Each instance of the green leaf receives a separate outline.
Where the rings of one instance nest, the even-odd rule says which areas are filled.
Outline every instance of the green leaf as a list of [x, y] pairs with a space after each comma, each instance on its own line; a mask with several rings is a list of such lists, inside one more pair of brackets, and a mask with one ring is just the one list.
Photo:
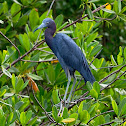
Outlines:
[[[29, 59], [32, 61], [39, 61], [40, 53], [38, 53]], [[30, 63], [27, 68], [28, 69], [38, 64], [36, 63]]]
[[39, 22], [39, 18], [38, 11], [37, 13], [35, 9], [32, 9], [29, 15], [30, 26], [32, 30], [36, 27]]
[[89, 92], [93, 87], [92, 84], [88, 81], [86, 82], [86, 86]]
[[27, 51], [31, 50], [30, 49], [30, 42], [28, 37], [26, 33], [24, 33], [23, 38], [23, 43], [24, 47], [26, 50]]
[[124, 6], [121, 11], [120, 14], [123, 14], [126, 10], [126, 6]]
[[112, 100], [112, 105], [114, 112], [115, 110], [116, 115], [118, 115], [118, 107], [115, 101], [116, 100]]
[[78, 118], [78, 114], [76, 113], [74, 113], [70, 115], [69, 118], [75, 118], [76, 121]]
[[117, 59], [118, 65], [123, 63], [123, 59], [122, 55], [123, 51], [122, 52], [122, 47], [120, 45], [119, 49], [120, 51], [118, 55], [117, 54]]
[[70, 123], [75, 121], [75, 118], [65, 118], [67, 119], [63, 119], [62, 122], [65, 123]]
[[58, 29], [60, 27], [63, 22], [63, 18], [64, 19], [62, 14], [61, 14], [57, 16], [55, 20], [56, 26]]
[[108, 13], [116, 14], [115, 13], [114, 11], [103, 8], [102, 9], [102, 10]]
[[113, 65], [117, 65], [117, 64], [113, 56], [114, 55], [109, 56], [111, 57], [111, 61]]
[[8, 13], [8, 6], [7, 1], [4, 1], [3, 6], [3, 10], [4, 14]]
[[60, 26], [59, 27], [58, 29], [57, 27], [57, 31], [58, 31], [64, 27], [69, 23], [67, 22], [66, 22]]
[[111, 116], [108, 114], [106, 115], [105, 115], [104, 119], [105, 117], [105, 122], [110, 122]]
[[94, 56], [101, 50], [102, 46], [103, 45], [98, 44], [100, 45], [95, 46], [91, 52], [90, 56]]
[[58, 112], [56, 106], [53, 106], [52, 109], [52, 115], [55, 120], [56, 120], [58, 116]]
[[6, 120], [6, 119], [3, 112], [2, 108], [0, 106], [0, 126], [5, 126]]
[[78, 114], [76, 113], [74, 113], [70, 115], [69, 118], [72, 118], [76, 120], [70, 123], [69, 122], [69, 126], [71, 126], [75, 124], [77, 119], [78, 119]]
[[26, 115], [26, 122], [25, 120], [26, 124], [27, 124], [31, 118], [32, 116], [32, 112], [33, 111], [29, 110]]
[[118, 9], [120, 13], [121, 11], [121, 0], [118, 0]]
[[54, 104], [56, 104], [60, 102], [60, 100], [58, 94], [58, 89], [52, 91], [52, 96]]
[[7, 121], [9, 125], [12, 120], [14, 115], [13, 112], [11, 112], [8, 117], [7, 120]]
[[126, 98], [125, 98], [120, 102], [119, 107], [119, 116], [122, 115], [123, 115], [123, 113], [126, 109], [126, 108], [123, 107], [126, 105]]
[[5, 89], [1, 91], [0, 92], [0, 97], [1, 97], [6, 93], [6, 89]]
[[90, 19], [93, 19], [93, 14], [88, 4], [87, 7], [87, 12]]
[[124, 49], [124, 56], [126, 62], [126, 46]]
[[53, 83], [55, 82], [55, 72], [53, 66], [54, 65], [49, 65], [48, 69], [47, 70], [47, 74], [49, 75], [47, 75], [49, 79], [50, 82]]
[[[11, 14], [13, 18], [12, 19], [14, 22], [17, 22], [19, 20], [19, 17], [20, 17], [21, 13], [20, 10], [21, 10], [21, 6], [19, 4], [13, 3], [13, 5], [11, 6]], [[19, 13], [18, 12], [19, 12]], [[18, 14], [17, 14], [18, 13]], [[15, 15], [16, 14], [16, 15]]]
[[15, 87], [16, 93], [19, 93], [19, 90], [20, 92], [24, 84], [24, 82], [22, 78], [21, 79], [19, 78], [17, 83]]
[[26, 115], [25, 112], [21, 112], [20, 116], [20, 120], [22, 125], [27, 124], [25, 123], [26, 119]]
[[25, 49], [27, 51], [29, 51], [30, 47], [30, 42], [28, 37], [26, 33], [23, 34], [25, 35], [21, 34], [19, 36], [19, 40], [21, 44]]
[[23, 15], [18, 21], [16, 25], [16, 27], [20, 27], [26, 24], [28, 19], [28, 15]]
[[117, 14], [118, 14], [118, 10], [119, 12], [118, 7], [118, 2], [119, 1], [115, 0], [113, 5], [113, 9], [116, 13]]
[[30, 73], [26, 75], [35, 80], [43, 80], [40, 76], [33, 74]]
[[79, 106], [78, 109], [78, 111], [79, 115], [80, 115], [83, 109], [83, 101], [82, 101]]
[[37, 116], [33, 118], [28, 125], [28, 126], [32, 126], [36, 121], [37, 120]]
[[119, 16], [122, 20], [126, 21], [126, 15], [124, 14], [119, 14]]
[[98, 94], [95, 89], [91, 89], [90, 91], [90, 95], [95, 98], [97, 99], [98, 98]]
[[12, 78], [11, 79], [13, 88], [15, 89], [16, 81], [15, 74], [12, 74]]
[[97, 126], [105, 123], [105, 119], [104, 119], [103, 115], [102, 115], [98, 116], [98, 117], [93, 120], [95, 120], [95, 124], [93, 125]]
[[12, 76], [10, 72], [8, 71], [2, 66], [2, 70], [4, 74], [11, 78], [12, 78]]
[[68, 114], [68, 110], [65, 106], [63, 113], [63, 116], [61, 116], [65, 119], [69, 117], [70, 118]]
[[57, 123], [61, 122], [63, 119], [63, 117], [58, 116], [58, 112], [56, 106], [53, 106], [52, 111], [52, 115], [54, 119]]
[[121, 115], [125, 115], [126, 113], [126, 104], [125, 104], [122, 109], [121, 111]]
[[82, 110], [79, 117], [80, 119], [80, 121], [86, 124], [89, 120], [90, 119], [90, 115], [87, 110], [83, 110], [83, 112]]
[[25, 103], [22, 101], [20, 101], [15, 104], [15, 109], [17, 110]]
[[96, 80], [93, 84], [93, 87], [98, 94], [99, 96], [100, 92], [100, 86], [98, 82]]
[[23, 85], [22, 89], [20, 90], [22, 90], [28, 85], [29, 81], [28, 79]]
[[96, 39], [98, 35], [97, 31], [96, 33], [90, 34], [87, 39], [86, 41], [87, 43], [88, 44]]

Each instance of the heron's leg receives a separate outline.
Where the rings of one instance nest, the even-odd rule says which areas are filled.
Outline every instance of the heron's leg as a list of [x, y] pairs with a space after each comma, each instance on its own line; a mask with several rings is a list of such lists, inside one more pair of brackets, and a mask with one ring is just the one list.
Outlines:
[[66, 101], [66, 98], [69, 86], [71, 81], [71, 77], [69, 71], [68, 72], [68, 80], [66, 89], [65, 94], [63, 100], [64, 101]]
[[65, 94], [63, 98], [63, 102], [62, 100], [60, 103], [60, 109], [58, 113], [58, 116], [60, 116], [61, 110], [63, 114], [63, 107], [64, 109], [63, 104], [62, 102], [66, 103], [64, 102], [66, 102], [66, 98], [69, 87], [71, 81], [71, 77], [69, 71], [68, 72], [68, 80], [66, 89]]
[[70, 99], [75, 85], [76, 81], [76, 77], [74, 77], [74, 81], [70, 92], [69, 96], [67, 100], [67, 102], [70, 102]]

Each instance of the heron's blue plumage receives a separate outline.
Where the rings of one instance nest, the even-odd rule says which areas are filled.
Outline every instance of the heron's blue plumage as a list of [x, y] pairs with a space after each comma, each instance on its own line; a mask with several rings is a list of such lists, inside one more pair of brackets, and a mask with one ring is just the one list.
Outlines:
[[[56, 26], [54, 21], [52, 19], [48, 18], [47, 18], [43, 20], [43, 24], [42, 25], [44, 24], [47, 29], [45, 31], [45, 38], [46, 42], [50, 48], [57, 57], [60, 63], [66, 74], [67, 76], [68, 74], [68, 70], [73, 77], [74, 75], [75, 70], [77, 70], [83, 77], [85, 81], [85, 82], [90, 81], [93, 85], [93, 83], [95, 80], [95, 79], [90, 70], [89, 66], [85, 57], [81, 50], [77, 45], [68, 35], [60, 33], [58, 33], [53, 37], [54, 34], [56, 30]], [[41, 25], [38, 27], [41, 28]], [[44, 27], [43, 25], [42, 27]]]
[[95, 79], [90, 70], [89, 66], [85, 57], [81, 50], [77, 45], [70, 37], [65, 34], [59, 33], [57, 33], [53, 39], [52, 42], [54, 45], [53, 44], [53, 48], [52, 50], [57, 57], [61, 65], [65, 71], [66, 75], [67, 73], [67, 69], [69, 70], [72, 76], [73, 76], [73, 75], [76, 69], [82, 76], [83, 76], [85, 81], [90, 81], [92, 84], [95, 80]]

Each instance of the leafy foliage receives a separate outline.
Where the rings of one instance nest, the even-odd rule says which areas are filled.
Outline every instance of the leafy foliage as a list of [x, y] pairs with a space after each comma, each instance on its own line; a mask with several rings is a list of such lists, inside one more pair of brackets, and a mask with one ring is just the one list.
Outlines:
[[[123, 45], [116, 44], [116, 48], [119, 47], [119, 52], [114, 52], [111, 49], [111, 55], [108, 55], [108, 61], [102, 57], [95, 57], [103, 47], [104, 52], [107, 52], [103, 45], [100, 43], [102, 38], [104, 35], [99, 34], [100, 28], [104, 22], [109, 26], [109, 31], [113, 26], [113, 22], [123, 22], [120, 20], [126, 20], [125, 13], [126, 7], [123, 7], [126, 1], [121, 2], [121, 0], [112, 0], [110, 5], [113, 1], [113, 5], [106, 8], [101, 8], [98, 10], [96, 6], [99, 5], [105, 4], [104, 2], [97, 0], [87, 1], [89, 0], [82, 0], [80, 8], [84, 11], [82, 16], [87, 15], [82, 20], [82, 22], [77, 21], [77, 24], [71, 25], [73, 21], [69, 19], [66, 23], [65, 21], [66, 17], [64, 16], [65, 8], [63, 14], [55, 15], [56, 16], [55, 20], [57, 28], [57, 32], [62, 32], [67, 34], [73, 38], [85, 55], [87, 60], [90, 65], [91, 70], [97, 81], [92, 85], [88, 81], [85, 86], [84, 80], [80, 81], [81, 77], [78, 72], [75, 73], [77, 78], [76, 87], [73, 92], [72, 101], [67, 108], [65, 107], [62, 113], [58, 114], [59, 110], [58, 104], [64, 95], [67, 82], [67, 79], [65, 73], [56, 59], [54, 55], [44, 42], [44, 34], [42, 30], [41, 35], [37, 40], [40, 31], [33, 32], [37, 26], [41, 23], [43, 19], [47, 17], [48, 10], [44, 11], [40, 14], [38, 11], [48, 1], [20, 0], [21, 1], [14, 0], [12, 1], [3, 1], [0, 5], [0, 21], [1, 25], [0, 32], [0, 62], [1, 66], [0, 71], [0, 122], [0, 126], [19, 125], [44, 125], [48, 124], [53, 125], [94, 125], [110, 124], [115, 125], [125, 125], [126, 111], [126, 47]], [[49, 12], [48, 17], [53, 18], [54, 9]], [[79, 7], [80, 1], [71, 2]], [[114, 46], [107, 45], [112, 49]], [[95, 12], [91, 13], [94, 8]], [[116, 57], [112, 55], [116, 53]], [[63, 1], [59, 4], [63, 4]], [[118, 37], [116, 34], [115, 38]], [[69, 27], [66, 25], [69, 24]]]

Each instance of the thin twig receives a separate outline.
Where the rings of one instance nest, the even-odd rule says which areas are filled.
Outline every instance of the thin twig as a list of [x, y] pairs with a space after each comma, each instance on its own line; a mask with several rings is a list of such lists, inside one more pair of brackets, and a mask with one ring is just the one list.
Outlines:
[[[88, 14], [86, 14], [86, 15], [78, 19], [70, 24], [67, 25], [60, 30], [60, 31], [72, 25], [77, 23], [79, 21], [88, 16]], [[104, 4], [106, 5], [103, 5], [92, 11], [92, 13], [93, 13], [97, 12], [103, 8], [104, 8], [109, 4]]]
[[0, 34], [13, 45], [18, 52], [20, 57], [20, 51], [16, 46], [16, 45], [12, 43], [10, 39], [7, 37], [0, 31]]
[[109, 84], [105, 87], [100, 90], [101, 91], [105, 89], [111, 85], [116, 81], [122, 76], [126, 73], [126, 71], [123, 72], [123, 73], [114, 80]]
[[124, 123], [125, 121], [126, 123], [126, 118], [124, 121], [120, 123], [120, 125]]
[[36, 49], [37, 50], [48, 53], [49, 54], [55, 55], [54, 54], [54, 53], [48, 51]]
[[103, 48], [95, 55], [95, 56], [89, 65], [90, 66], [98, 55], [100, 54]]
[[55, 1], [56, 0], [53, 0], [48, 11], [47, 15], [45, 16], [48, 16], [53, 5]]
[[[66, 28], [74, 24], [75, 24], [79, 21], [88, 16], [88, 14], [86, 14], [86, 15], [78, 19], [70, 24], [67, 25], [60, 30], [61, 31]], [[92, 13], [95, 13], [99, 11], [103, 8], [104, 8], [109, 5], [109, 3], [104, 5], [103, 5], [99, 7], [92, 11]], [[124, 0], [120, 0], [122, 1]], [[113, 3], [112, 2], [112, 4], [113, 4]]]
[[99, 84], [106, 80], [111, 76], [114, 74], [119, 72], [122, 68], [126, 67], [126, 64], [124, 65], [119, 69], [113, 72], [104, 78], [99, 81]]
[[97, 126], [102, 126], [109, 125], [115, 122], [113, 121], [111, 122], [110, 122], [99, 125]]
[[13, 95], [3, 98], [3, 100], [6, 100], [11, 97], [15, 95], [14, 93]]
[[94, 99], [90, 96], [86, 97], [77, 99], [79, 100], [74, 101], [74, 103], [69, 106], [68, 109], [68, 110], [72, 108], [74, 106], [82, 101], [83, 101], [87, 99]]
[[58, 59], [45, 60], [41, 61], [37, 61], [29, 60], [25, 60], [21, 59], [21, 61], [28, 62], [39, 63], [44, 62], [57, 61]]
[[93, 17], [95, 18], [103, 20], [109, 20], [109, 21], [113, 20], [118, 16], [116, 15], [115, 15], [111, 18], [103, 18], [95, 16]]
[[102, 67], [96, 69], [101, 69], [110, 68], [114, 68], [122, 65], [123, 64], [114, 66]]
[[[35, 47], [36, 48], [45, 42], [43, 39], [39, 44], [36, 44], [32, 47], [34, 48], [32, 48], [27, 52], [23, 55], [21, 56], [17, 59], [11, 63], [12, 64], [8, 66], [7, 65], [6, 70], [13, 66], [15, 64], [22, 59], [27, 55], [33, 51], [34, 51]], [[2, 70], [0, 73], [1, 74], [0, 77], [3, 75]]]
[[91, 121], [95, 118], [101, 115], [106, 114], [112, 112], [114, 112], [114, 110], [111, 110], [104, 112], [93, 117], [87, 122], [87, 126], [90, 122]]
[[36, 97], [32, 86], [32, 90], [33, 96], [36, 101], [40, 107], [45, 113], [45, 114], [49, 120], [50, 122], [55, 123], [56, 123], [54, 120], [47, 112], [41, 105]]

